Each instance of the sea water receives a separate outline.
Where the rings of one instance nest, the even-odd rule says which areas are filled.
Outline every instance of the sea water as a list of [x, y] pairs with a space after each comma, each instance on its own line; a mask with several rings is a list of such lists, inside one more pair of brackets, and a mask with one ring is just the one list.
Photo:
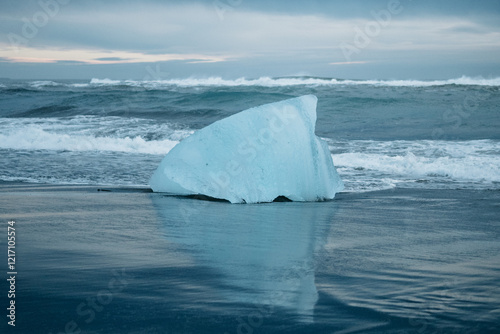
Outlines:
[[151, 81], [93, 79], [89, 81], [24, 81], [2, 80], [0, 87], [0, 180], [75, 184], [145, 185], [163, 157], [172, 147], [198, 129], [245, 109], [267, 103], [307, 94], [319, 96], [316, 132], [329, 143], [334, 162], [349, 192], [367, 191], [403, 187], [461, 189], [498, 189], [500, 180], [500, 116], [500, 79], [473, 79], [464, 77], [454, 80], [432, 81], [359, 81], [316, 78], [272, 78], [225, 80], [219, 78]]

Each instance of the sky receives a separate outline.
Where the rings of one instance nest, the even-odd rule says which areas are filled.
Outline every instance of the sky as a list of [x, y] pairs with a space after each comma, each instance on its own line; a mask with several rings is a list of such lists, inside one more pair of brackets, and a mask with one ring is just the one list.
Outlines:
[[296, 76], [309, 76], [348, 79], [449, 79], [463, 76], [491, 78], [500, 77], [500, 0], [473, 1], [463, 0], [328, 0], [191, 0], [154, 1], [112, 0], [105, 1], [91, 0], [1, 0], [0, 5], [0, 77], [15, 79], [86, 79], [97, 78], [151, 80], [194, 77], [198, 78], [221, 77], [225, 79]]

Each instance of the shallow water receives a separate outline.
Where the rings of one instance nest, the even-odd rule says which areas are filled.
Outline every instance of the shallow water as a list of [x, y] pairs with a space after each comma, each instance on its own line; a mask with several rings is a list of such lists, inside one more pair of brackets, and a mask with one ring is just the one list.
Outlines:
[[3, 184], [0, 194], [1, 219], [16, 219], [18, 247], [18, 308], [17, 329], [23, 332], [63, 333], [66, 326], [87, 333], [162, 333], [169, 332], [248, 333], [348, 333], [355, 332], [382, 333], [421, 332], [493, 333], [499, 330], [500, 291], [499, 193], [494, 191], [454, 191], [392, 190], [359, 194], [341, 192], [334, 201], [311, 203], [275, 203], [259, 205], [235, 205], [177, 197], [168, 197], [136, 190], [123, 190], [112, 188], [113, 192], [97, 192], [95, 187], [14, 186]]

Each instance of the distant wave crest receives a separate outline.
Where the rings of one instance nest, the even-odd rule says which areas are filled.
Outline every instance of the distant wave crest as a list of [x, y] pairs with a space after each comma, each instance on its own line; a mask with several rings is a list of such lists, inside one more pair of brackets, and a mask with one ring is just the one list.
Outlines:
[[43, 89], [57, 89], [66, 87], [72, 89], [88, 89], [106, 87], [125, 87], [151, 89], [161, 89], [201, 87], [266, 87], [317, 86], [352, 86], [411, 87], [456, 86], [473, 86], [500, 87], [500, 78], [487, 78], [463, 76], [459, 78], [444, 80], [355, 80], [328, 78], [306, 77], [284, 77], [280, 78], [262, 77], [255, 79], [240, 78], [236, 79], [226, 79], [219, 77], [174, 79], [158, 80], [114, 80], [106, 78], [102, 79], [94, 78], [86, 82], [75, 82], [37, 81], [29, 82], [27, 87], [24, 86], [20, 87], [18, 83], [10, 85], [0, 84], [0, 88], [4, 89], [13, 88], [24, 88], [40, 90]]
[[414, 80], [350, 80], [323, 78], [305, 77], [295, 77], [277, 78], [263, 77], [256, 79], [252, 79], [240, 78], [232, 80], [224, 79], [220, 77], [176, 79], [147, 81], [98, 79], [95, 78], [90, 81], [89, 86], [115, 86], [120, 85], [136, 87], [141, 86], [155, 88], [159, 88], [172, 86], [185, 87], [231, 87], [244, 86], [274, 87], [297, 86], [301, 85], [310, 86], [326, 86], [349, 85], [365, 85], [378, 86], [401, 87], [424, 87], [454, 85], [467, 86], [475, 85], [480, 86], [500, 86], [500, 78], [487, 79], [481, 78], [472, 78], [464, 76], [460, 78], [445, 80], [434, 80], [430, 81]]

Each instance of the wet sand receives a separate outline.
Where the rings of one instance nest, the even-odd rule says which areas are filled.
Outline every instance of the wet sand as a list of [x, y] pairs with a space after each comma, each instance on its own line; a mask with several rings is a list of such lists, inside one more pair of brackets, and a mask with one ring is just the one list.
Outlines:
[[[451, 332], [494, 332], [499, 329], [500, 301], [500, 191], [398, 189], [365, 193], [339, 193], [334, 201], [311, 203], [278, 203], [251, 205], [234, 205], [151, 193], [147, 189], [98, 186], [70, 186], [12, 183], [0, 183], [0, 219], [5, 227], [10, 219], [16, 221], [16, 328], [11, 328], [3, 317], [1, 332], [76, 333], [332, 333]], [[0, 238], [1, 253], [7, 254], [6, 238]], [[0, 300], [4, 306], [9, 302], [6, 293]], [[3, 278], [3, 291], [9, 290]]]

